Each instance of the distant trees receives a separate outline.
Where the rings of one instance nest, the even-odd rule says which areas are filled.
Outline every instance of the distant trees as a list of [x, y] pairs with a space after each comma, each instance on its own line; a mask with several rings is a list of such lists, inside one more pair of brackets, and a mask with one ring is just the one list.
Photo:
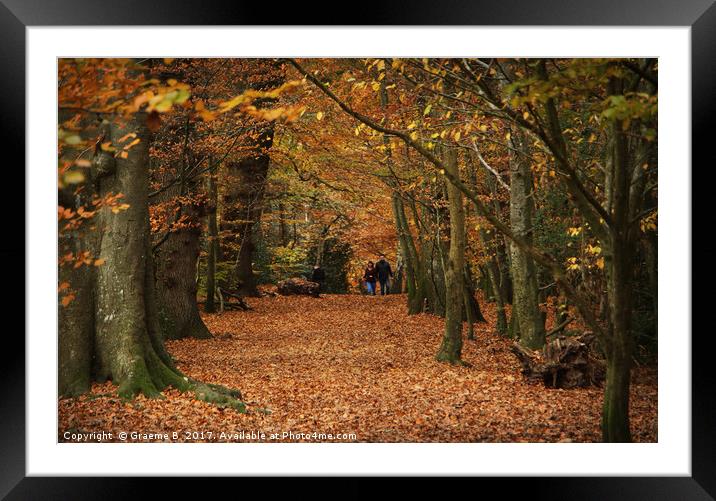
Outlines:
[[[636, 340], [656, 337], [658, 63], [652, 59], [452, 59], [336, 59], [315, 61], [240, 59], [60, 60], [59, 186], [60, 282], [60, 388], [67, 395], [85, 391], [92, 379], [113, 378], [124, 395], [155, 394], [168, 384], [183, 388], [208, 388], [184, 379], [163, 349], [163, 339], [210, 336], [200, 317], [196, 294], [206, 293], [205, 310], [214, 312], [217, 287], [229, 288], [239, 295], [257, 295], [259, 283], [306, 273], [315, 262], [334, 267], [334, 291], [343, 291], [369, 258], [381, 252], [398, 257], [410, 315], [425, 312], [445, 316], [445, 329], [436, 356], [441, 361], [462, 365], [463, 322], [468, 322], [468, 339], [474, 338], [473, 323], [484, 320], [474, 291], [479, 287], [496, 306], [496, 332], [516, 338], [525, 348], [538, 349], [545, 345], [547, 302], [555, 304], [553, 325], [578, 317], [597, 335], [607, 363], [602, 432], [606, 441], [629, 441], [629, 385]], [[228, 402], [236, 396], [215, 387], [214, 398]]]
[[[371, 129], [386, 136], [398, 138], [425, 159], [455, 188], [472, 201], [478, 214], [510, 241], [510, 268], [513, 281], [513, 323], [522, 343], [535, 349], [544, 343], [544, 323], [540, 311], [536, 264], [547, 269], [560, 290], [578, 310], [585, 322], [599, 334], [607, 360], [603, 431], [605, 441], [629, 441], [628, 399], [633, 340], [630, 313], [635, 242], [655, 227], [656, 143], [657, 64], [655, 60], [564, 60], [426, 59], [421, 60], [394, 60], [389, 71], [381, 60], [374, 60], [382, 69], [378, 82], [390, 71], [402, 76], [411, 88], [421, 91], [407, 99], [402, 86], [395, 87], [399, 102], [413, 105], [412, 113], [397, 115], [379, 114], [371, 107], [359, 109], [337, 94], [336, 86], [326, 87], [319, 72], [313, 74], [293, 59], [291, 64], [350, 116]], [[533, 231], [535, 188], [557, 181], [578, 217], [571, 232], [589, 234], [589, 252], [596, 257], [589, 263], [574, 255], [562, 264], [548, 252], [535, 246]], [[435, 153], [437, 147], [469, 148], [480, 141], [498, 156], [491, 159], [510, 168], [510, 223], [503, 222], [503, 215], [492, 210], [484, 197], [494, 195], [470, 186], [448, 156], [442, 158]], [[588, 266], [605, 271], [609, 312], [602, 322], [570, 273]], [[419, 120], [439, 108], [443, 111], [440, 120]], [[501, 183], [501, 174], [482, 159], [487, 175], [495, 175]], [[405, 228], [399, 225], [402, 244], [409, 256]], [[446, 340], [451, 338], [452, 324], [446, 322]], [[445, 341], [440, 349], [440, 358], [453, 361], [454, 357], [444, 357]], [[498, 274], [493, 265], [491, 282], [495, 287]], [[500, 301], [505, 301], [504, 287], [500, 287]], [[400, 221], [400, 206], [392, 203]], [[356, 93], [356, 84], [347, 92]], [[381, 83], [373, 83], [377, 92]]]

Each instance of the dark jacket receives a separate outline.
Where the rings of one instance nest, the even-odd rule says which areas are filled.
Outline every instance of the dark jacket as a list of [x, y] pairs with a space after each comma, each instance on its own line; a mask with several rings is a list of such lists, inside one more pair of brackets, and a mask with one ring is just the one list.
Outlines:
[[315, 282], [319, 282], [319, 283], [325, 280], [325, 272], [322, 268], [318, 267], [320, 268], [314, 268], [312, 273], [311, 280], [311, 281]]
[[377, 279], [376, 271], [375, 267], [371, 269], [370, 268], [366, 268], [363, 276], [364, 280], [368, 282], [375, 283]]
[[375, 269], [377, 273], [378, 280], [382, 281], [386, 281], [388, 278], [393, 276], [393, 273], [389, 263], [385, 260], [379, 260], [375, 265]]

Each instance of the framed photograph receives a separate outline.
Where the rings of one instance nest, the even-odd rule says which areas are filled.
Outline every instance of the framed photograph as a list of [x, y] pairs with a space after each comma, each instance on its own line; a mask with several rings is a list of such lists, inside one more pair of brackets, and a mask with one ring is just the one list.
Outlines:
[[[0, 437], [3, 453], [0, 493], [9, 499], [125, 496], [137, 476], [450, 476], [511, 477], [532, 496], [575, 498], [714, 499], [714, 425], [716, 421], [708, 330], [692, 330], [692, 300], [704, 310], [706, 298], [691, 293], [692, 262], [710, 263], [710, 246], [691, 247], [693, 217], [710, 213], [709, 196], [692, 195], [692, 165], [714, 163], [705, 128], [715, 109], [716, 8], [709, 1], [671, 2], [485, 2], [374, 6], [340, 22], [323, 9], [311, 19], [295, 5], [272, 17], [255, 5], [153, 2], [149, 4], [0, 0], [4, 149], [25, 159], [25, 250], [5, 255], [7, 263], [25, 262], [25, 340], [10, 348]], [[347, 484], [354, 495], [361, 490], [357, 479]]]

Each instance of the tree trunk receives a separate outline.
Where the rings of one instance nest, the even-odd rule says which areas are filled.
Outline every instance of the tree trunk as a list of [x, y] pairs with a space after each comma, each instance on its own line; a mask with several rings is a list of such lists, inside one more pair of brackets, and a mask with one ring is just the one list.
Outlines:
[[631, 317], [631, 299], [632, 293], [631, 280], [632, 268], [628, 249], [618, 245], [613, 248], [610, 256], [606, 256], [610, 320], [610, 328], [605, 345], [607, 364], [607, 372], [604, 396], [602, 420], [603, 438], [605, 442], [631, 442], [629, 421], [629, 398], [630, 376], [632, 360], [633, 342], [630, 329]]
[[[497, 332], [501, 335], [507, 335], [507, 319], [505, 307], [506, 299], [506, 295], [505, 288], [500, 278], [500, 273], [495, 255], [492, 255], [488, 260], [486, 267], [489, 280], [493, 288], [496, 305], [497, 326], [496, 326]], [[498, 244], [492, 235], [488, 235], [485, 230], [481, 228], [480, 231], [481, 240], [485, 249], [489, 252], [490, 243]]]
[[480, 305], [475, 295], [475, 288], [473, 284], [472, 274], [468, 265], [466, 264], [464, 268], [464, 275], [463, 282], [464, 296], [466, 299], [465, 306], [466, 310], [463, 316], [463, 320], [468, 321], [472, 318], [472, 322], [487, 322], [481, 311]]
[[167, 183], [175, 181], [175, 176], [179, 176], [179, 182], [162, 193], [154, 202], [168, 204], [172, 207], [178, 207], [181, 215], [186, 218], [179, 229], [171, 228], [171, 222], [167, 233], [163, 233], [154, 248], [156, 268], [155, 272], [159, 317], [163, 331], [167, 339], [180, 339], [190, 337], [201, 339], [207, 339], [213, 337], [200, 316], [197, 299], [197, 287], [196, 272], [200, 249], [201, 223], [201, 209], [190, 202], [177, 202], [177, 197], [184, 197], [188, 200], [195, 195], [198, 188], [196, 182], [187, 182], [184, 178], [184, 167], [180, 166], [175, 173], [170, 172], [160, 181]]
[[[463, 364], [461, 359], [462, 339], [464, 288], [463, 276], [464, 270], [464, 253], [465, 247], [464, 212], [462, 192], [451, 183], [448, 183], [448, 192], [450, 219], [450, 241], [449, 252], [445, 270], [445, 295], [446, 299], [445, 318], [445, 330], [443, 340], [437, 355], [437, 360], [454, 364]], [[453, 175], [459, 176], [459, 170], [457, 160], [457, 151], [449, 148], [445, 153], [446, 167], [448, 167]]]
[[207, 189], [209, 197], [209, 205], [207, 227], [208, 234], [207, 251], [206, 301], [205, 304], [205, 312], [212, 313], [216, 311], [215, 297], [216, 291], [216, 265], [218, 257], [219, 249], [217, 218], [217, 210], [218, 198], [216, 177], [216, 167], [207, 175]]
[[408, 314], [416, 314], [422, 311], [425, 296], [422, 279], [420, 275], [420, 261], [415, 244], [406, 219], [403, 201], [399, 194], [395, 190], [392, 194], [392, 205], [395, 223], [405, 270], [404, 277], [405, 286], [408, 298]]
[[[513, 307], [512, 311], [520, 336], [521, 343], [528, 348], [535, 349], [541, 348], [545, 342], [545, 331], [539, 306], [537, 272], [534, 260], [530, 255], [511, 242], [510, 246], [513, 287]], [[532, 176], [529, 163], [522, 155], [511, 151], [510, 156], [510, 220], [513, 233], [531, 245], [533, 240], [533, 217], [534, 209]], [[525, 152], [523, 132], [519, 130], [514, 130], [511, 138], [513, 147], [520, 152]]]
[[222, 227], [226, 234], [222, 240], [226, 254], [225, 258], [236, 260], [235, 277], [238, 292], [244, 296], [259, 296], [253, 269], [253, 257], [255, 249], [253, 238], [253, 230], [261, 212], [260, 208], [263, 202], [265, 182], [268, 173], [269, 159], [267, 151], [273, 140], [273, 127], [268, 127], [260, 136], [255, 150], [239, 162], [227, 162], [227, 188], [223, 200], [225, 209]]
[[286, 222], [285, 208], [283, 202], [278, 202], [279, 218], [279, 234], [281, 246], [286, 247], [288, 244], [288, 230]]
[[[164, 348], [157, 315], [149, 225], [148, 200], [148, 163], [149, 141], [145, 114], [137, 114], [130, 118], [116, 117], [113, 122], [104, 124], [105, 139], [115, 145], [121, 144], [119, 140], [128, 133], [136, 133], [141, 142], [129, 150], [127, 158], [113, 157], [103, 150], [98, 153], [111, 168], [104, 171], [96, 180], [99, 196], [122, 193], [128, 208], [115, 214], [107, 208], [100, 210], [96, 228], [101, 228], [98, 243], [99, 257], [106, 261], [91, 271], [92, 279], [82, 284], [95, 299], [93, 322], [80, 319], [75, 316], [88, 313], [84, 307], [64, 312], [64, 324], [70, 323], [83, 329], [60, 333], [60, 375], [60, 394], [71, 394], [81, 390], [86, 381], [111, 379], [118, 387], [119, 396], [129, 398], [141, 393], [149, 397], [160, 397], [160, 391], [170, 385], [180, 390], [194, 390], [199, 398], [245, 410], [238, 392], [196, 382], [185, 377], [176, 368]], [[72, 350], [82, 350], [86, 356], [67, 357]], [[92, 368], [86, 362], [90, 357], [95, 361]]]
[[[605, 442], [631, 442], [629, 420], [629, 393], [633, 346], [633, 340], [631, 330], [631, 319], [633, 260], [634, 225], [631, 224], [629, 207], [631, 171], [634, 167], [630, 161], [625, 132], [621, 120], [615, 120], [612, 126], [614, 145], [612, 201], [611, 210], [613, 228], [609, 235], [609, 241], [603, 243], [608, 295], [610, 326], [604, 341], [607, 360], [607, 376], [604, 397], [602, 421], [603, 438]], [[619, 79], [613, 79], [610, 83], [610, 90], [614, 95], [622, 91]]]
[[[156, 268], [157, 292], [160, 315], [160, 320], [163, 325], [163, 331], [168, 339], [180, 339], [190, 337], [202, 339], [213, 337], [200, 316], [197, 299], [196, 269], [200, 247], [199, 243], [200, 235], [200, 228], [185, 228], [171, 233], [159, 249]], [[183, 210], [185, 214], [191, 214], [191, 220], [199, 220], [199, 215], [195, 208], [185, 206]]]
[[[92, 290], [93, 270], [85, 266], [75, 269], [68, 264], [59, 267], [59, 283], [68, 283], [74, 298], [67, 306], [59, 306], [58, 313], [59, 324], [58, 381], [60, 395], [74, 396], [88, 391], [90, 386], [91, 364], [93, 352], [91, 348], [95, 312], [94, 298]], [[61, 255], [70, 251], [74, 254], [87, 250], [94, 254], [94, 247], [90, 239], [90, 235], [78, 234], [64, 236], [60, 233], [59, 249]], [[69, 208], [74, 206], [69, 204], [62, 204]]]

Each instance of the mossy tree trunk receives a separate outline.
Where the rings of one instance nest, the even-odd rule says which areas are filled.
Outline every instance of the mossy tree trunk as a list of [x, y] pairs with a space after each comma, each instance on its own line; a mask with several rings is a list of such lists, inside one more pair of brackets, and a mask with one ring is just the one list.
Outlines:
[[[174, 365], [164, 347], [158, 319], [149, 228], [148, 193], [149, 133], [146, 127], [146, 115], [141, 113], [128, 118], [115, 116], [102, 125], [105, 140], [116, 146], [122, 146], [121, 139], [131, 132], [141, 141], [129, 150], [127, 158], [116, 157], [100, 150], [92, 164], [105, 166], [101, 172], [93, 171], [98, 196], [122, 193], [128, 208], [115, 213], [104, 207], [97, 216], [98, 240], [96, 247], [99, 257], [105, 263], [87, 271], [90, 276], [77, 283], [83, 287], [82, 300], [73, 308], [60, 308], [59, 395], [75, 395], [88, 390], [90, 381], [111, 379], [118, 387], [118, 394], [125, 399], [140, 394], [156, 398], [168, 385], [181, 390], [194, 390], [199, 398], [244, 410], [239, 393], [216, 386], [199, 383], [184, 376]], [[75, 328], [66, 331], [67, 325]]]

